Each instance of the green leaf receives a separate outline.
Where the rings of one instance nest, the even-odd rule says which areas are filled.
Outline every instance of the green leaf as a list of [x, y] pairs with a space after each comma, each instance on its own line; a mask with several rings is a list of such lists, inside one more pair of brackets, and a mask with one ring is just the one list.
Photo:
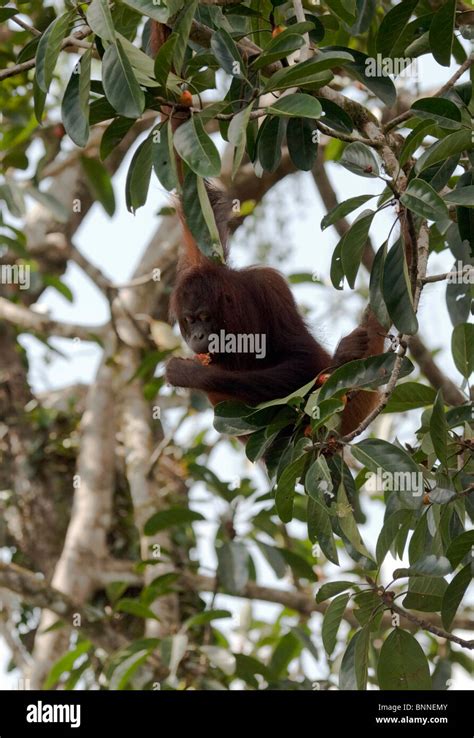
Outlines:
[[42, 125], [45, 105], [47, 94], [39, 87], [36, 74], [33, 81], [33, 97], [34, 109], [35, 117], [39, 124]]
[[378, 538], [376, 546], [376, 560], [378, 565], [380, 566], [384, 560], [402, 525], [410, 518], [411, 514], [409, 510], [404, 509], [400, 509], [391, 514], [384, 522], [384, 524]]
[[[349, 362], [333, 371], [330, 377], [321, 388], [318, 400], [318, 405], [323, 400], [334, 395], [339, 396], [346, 393], [348, 389], [359, 389], [379, 386], [387, 382], [393, 369], [397, 357], [393, 352]], [[402, 363], [401, 376], [405, 376], [413, 371], [413, 364], [407, 359]]]
[[144, 532], [146, 536], [152, 536], [162, 530], [179, 525], [188, 525], [194, 522], [204, 520], [203, 514], [181, 507], [172, 507], [165, 510], [160, 511], [154, 514], [146, 523], [144, 527]]
[[444, 202], [466, 207], [474, 208], [474, 185], [468, 185], [470, 186], [465, 186], [443, 195]]
[[437, 97], [438, 98], [423, 98], [418, 100], [413, 103], [412, 108], [417, 117], [434, 121], [442, 128], [455, 130], [461, 128], [461, 112], [459, 107], [449, 99]]
[[403, 569], [403, 576], [417, 576], [438, 577], [442, 577], [452, 572], [449, 560], [443, 556], [437, 556], [433, 554], [429, 554], [419, 558], [407, 569]]
[[338, 0], [327, 0], [326, 4], [334, 15], [350, 26], [354, 23], [356, 14], [355, 0]]
[[387, 330], [391, 327], [391, 320], [385, 302], [383, 295], [383, 276], [387, 251], [387, 243], [384, 243], [378, 250], [375, 256], [372, 267], [370, 277], [370, 306], [380, 324]]
[[0, 10], [0, 22], [2, 23], [6, 21], [11, 18], [19, 12], [16, 8], [3, 8], [1, 9]]
[[353, 510], [350, 504], [343, 484], [341, 483], [338, 490], [337, 497], [337, 512], [339, 527], [344, 535], [356, 550], [358, 552], [369, 559], [373, 559], [368, 551], [362, 539], [354, 515]]
[[233, 160], [232, 177], [234, 179], [241, 164], [245, 151], [247, 139], [247, 129], [253, 105], [252, 103], [241, 110], [238, 114], [233, 117], [228, 129], [228, 137], [229, 141], [235, 148]]
[[169, 0], [165, 4], [164, 0], [160, 0], [156, 2], [153, 0], [122, 0], [123, 3], [137, 11], [141, 14], [145, 15], [161, 23], [166, 23], [168, 20], [184, 3], [183, 1], [176, 3], [176, 0], [173, 2]]
[[188, 227], [196, 241], [201, 252], [209, 258], [221, 262], [223, 261], [223, 251], [213, 213], [203, 180], [198, 177], [192, 172], [187, 172], [184, 182], [182, 198], [183, 210]]
[[82, 166], [86, 175], [87, 181], [90, 189], [95, 199], [100, 202], [107, 214], [112, 217], [114, 215], [116, 206], [113, 186], [111, 178], [104, 166], [98, 160], [83, 156], [81, 159]]
[[85, 147], [89, 138], [89, 106], [90, 84], [92, 50], [87, 50], [81, 58], [80, 62], [76, 65], [73, 71], [62, 101], [62, 110], [61, 117], [67, 133], [75, 144], [80, 147]]
[[73, 303], [74, 301], [74, 295], [70, 289], [60, 278], [55, 275], [47, 274], [42, 277], [44, 285], [46, 285], [54, 289], [65, 298], [68, 302]]
[[317, 158], [318, 146], [318, 132], [315, 122], [306, 118], [290, 118], [287, 127], [287, 141], [290, 157], [296, 168], [302, 171], [311, 171]]
[[404, 0], [391, 9], [384, 16], [379, 28], [376, 40], [376, 51], [381, 53], [382, 57], [388, 57], [401, 35], [418, 3], [418, 0]]
[[463, 377], [468, 379], [474, 370], [474, 324], [470, 323], [462, 323], [455, 327], [452, 334], [451, 347], [453, 358], [456, 367]]
[[402, 147], [399, 157], [399, 162], [402, 167], [416, 151], [422, 143], [425, 137], [430, 134], [435, 130], [435, 124], [430, 120], [422, 120], [411, 132], [407, 137]]
[[455, 132], [438, 141], [432, 145], [420, 156], [415, 165], [415, 171], [419, 173], [433, 164], [447, 159], [454, 154], [458, 154], [466, 149], [470, 150], [472, 146], [471, 135], [470, 129], [465, 128]]
[[44, 93], [48, 93], [53, 77], [54, 70], [61, 50], [63, 41], [68, 32], [72, 18], [72, 12], [67, 12], [58, 17], [51, 23], [43, 34], [39, 42], [36, 54], [36, 79], [39, 87]]
[[[295, 26], [291, 26], [282, 33], [274, 38], [270, 42], [263, 51], [252, 63], [251, 68], [257, 70], [262, 68], [274, 62], [286, 57], [303, 46], [304, 42], [303, 35], [299, 32], [295, 32]], [[313, 27], [313, 24], [306, 24], [307, 25]]]
[[460, 563], [461, 563], [466, 555], [474, 550], [474, 530], [470, 530], [464, 532], [451, 541], [447, 550], [446, 554], [454, 570]]
[[448, 427], [444, 407], [443, 395], [442, 390], [439, 390], [434, 404], [430, 420], [430, 434], [435, 452], [438, 458], [447, 470], [448, 465]]
[[398, 239], [388, 252], [385, 262], [382, 286], [383, 297], [390, 316], [397, 329], [404, 334], [413, 335], [418, 331], [418, 321], [414, 311], [407, 265], [402, 240]]
[[444, 627], [448, 630], [450, 629], [458, 609], [461, 603], [465, 593], [471, 582], [473, 577], [472, 570], [472, 564], [470, 563], [463, 568], [453, 579], [448, 586], [444, 595], [442, 604], [441, 615]]
[[156, 56], [154, 67], [155, 79], [166, 89], [167, 86], [168, 77], [172, 69], [173, 59], [178, 38], [177, 34], [172, 34], [160, 48]]
[[416, 639], [406, 631], [396, 627], [385, 641], [380, 652], [377, 670], [379, 686], [381, 690], [431, 690], [431, 681], [428, 662], [422, 648]]
[[109, 686], [110, 690], [125, 690], [139, 668], [145, 663], [153, 649], [149, 649], [142, 649], [132, 653], [125, 658], [114, 668], [110, 678]]
[[277, 115], [287, 117], [294, 117], [316, 119], [320, 117], [322, 112], [322, 107], [318, 100], [312, 96], [304, 93], [295, 93], [282, 97], [270, 105], [266, 109], [268, 114]]
[[203, 124], [199, 116], [193, 115], [190, 120], [180, 126], [174, 136], [174, 145], [179, 155], [188, 165], [192, 171], [199, 176], [204, 178], [209, 177], [215, 177], [220, 174], [221, 162], [218, 150], [206, 132]]
[[[471, 254], [474, 254], [474, 210], [470, 207], [457, 207], [457, 224], [460, 238], [471, 246]], [[470, 170], [461, 175], [455, 187], [457, 191], [467, 188], [474, 185], [474, 170]]]
[[356, 586], [354, 582], [346, 581], [340, 581], [336, 582], [330, 582], [321, 586], [317, 592], [316, 597], [316, 602], [320, 603], [348, 589], [352, 588]]
[[356, 677], [357, 689], [363, 691], [367, 689], [369, 658], [370, 636], [371, 630], [369, 625], [365, 625], [361, 630], [355, 645], [354, 654], [354, 662]]
[[148, 136], [139, 146], [135, 152], [133, 157], [127, 174], [126, 187], [126, 200], [127, 208], [130, 212], [134, 213], [146, 203], [151, 177], [153, 162], [153, 140], [152, 136]]
[[320, 73], [328, 69], [339, 66], [343, 63], [353, 61], [353, 57], [350, 53], [342, 51], [334, 52], [321, 52], [316, 56], [295, 65], [281, 69], [274, 73], [266, 85], [263, 92], [266, 93], [276, 90], [281, 90], [293, 87], [298, 87], [318, 80]]
[[443, 598], [448, 585], [443, 578], [430, 576], [414, 576], [409, 579], [408, 593], [403, 600], [403, 604], [406, 609], [412, 609], [424, 612], [440, 612]]
[[219, 230], [217, 224], [214, 211], [210, 201], [208, 193], [203, 179], [197, 176], [197, 187], [198, 197], [202, 215], [203, 215], [211, 240], [212, 256], [214, 259], [218, 259], [221, 263], [225, 262], [224, 250], [220, 238]]
[[357, 678], [355, 662], [355, 650], [359, 639], [361, 635], [361, 631], [357, 631], [351, 639], [342, 659], [339, 675], [339, 688], [342, 690], [357, 690]]
[[349, 114], [338, 105], [332, 101], [321, 97], [317, 97], [320, 103], [324, 114], [323, 122], [329, 127], [337, 131], [341, 131], [344, 133], [351, 133], [354, 127], [352, 119]]
[[116, 44], [111, 44], [106, 50], [102, 62], [103, 87], [107, 98], [119, 115], [130, 118], [138, 118], [142, 113], [145, 107], [145, 96], [138, 83], [132, 67], [120, 41], [118, 39]]
[[281, 160], [282, 148], [285, 133], [286, 121], [284, 118], [277, 116], [267, 116], [260, 127], [257, 140], [257, 153], [259, 162], [263, 169], [268, 172], [272, 172], [276, 170]]
[[235, 541], [230, 541], [224, 543], [221, 547], [217, 549], [217, 556], [218, 560], [217, 575], [219, 581], [225, 590], [235, 594], [241, 593], [248, 581], [248, 576], [249, 552], [243, 543]]
[[286, 673], [290, 663], [300, 652], [302, 648], [301, 642], [294, 633], [290, 631], [281, 638], [273, 652], [269, 665], [270, 671], [275, 678], [280, 678]]
[[225, 619], [232, 617], [232, 612], [225, 610], [214, 610], [210, 609], [199, 613], [187, 619], [183, 625], [183, 627], [188, 629], [194, 627], [206, 625], [214, 621], [214, 620]]
[[170, 124], [168, 120], [163, 124], [154, 128], [151, 135], [153, 141], [152, 158], [153, 168], [158, 179], [164, 188], [168, 191], [170, 191], [178, 187], [178, 177]]
[[343, 618], [349, 599], [349, 594], [343, 594], [336, 597], [329, 605], [324, 616], [321, 635], [324, 647], [329, 657], [336, 646], [338, 630]]
[[355, 458], [377, 476], [384, 472], [383, 481], [387, 487], [397, 493], [404, 507], [414, 509], [419, 509], [423, 501], [423, 478], [421, 470], [409, 454], [399, 447], [380, 439], [367, 439], [352, 446], [352, 452]]
[[363, 253], [367, 243], [368, 236], [375, 212], [370, 210], [364, 210], [356, 219], [341, 239], [340, 244], [340, 250], [343, 270], [349, 285], [353, 290]]
[[102, 137], [100, 147], [100, 157], [103, 162], [121, 142], [129, 131], [134, 123], [133, 119], [118, 117], [112, 121], [105, 131]]
[[102, 39], [111, 43], [115, 41], [115, 37], [116, 33], [108, 0], [92, 0], [86, 14], [87, 22], [91, 29], [96, 34]]
[[449, 217], [448, 209], [442, 199], [430, 185], [422, 179], [417, 178], [410, 181], [407, 188], [400, 198], [403, 205], [421, 217], [433, 221], [444, 220]]
[[[392, 107], [396, 101], [397, 93], [394, 83], [386, 73], [378, 68], [379, 65], [377, 57], [368, 55], [354, 49], [347, 49], [354, 58], [354, 62], [345, 62], [344, 64], [357, 79], [361, 82], [388, 107]], [[333, 49], [346, 50], [345, 47], [331, 47]]]
[[177, 40], [173, 57], [176, 74], [180, 75], [182, 71], [183, 66], [190, 33], [194, 17], [198, 4], [197, 0], [186, 0], [184, 7], [174, 27], [174, 32], [176, 35]]
[[137, 600], [130, 598], [123, 598], [116, 604], [114, 608], [116, 612], [124, 612], [140, 618], [147, 619], [159, 620], [158, 616], [147, 606]]
[[428, 494], [430, 501], [436, 504], [443, 505], [455, 499], [457, 495], [453, 490], [436, 487], [435, 489], [431, 490]]
[[285, 576], [287, 569], [286, 562], [279, 549], [274, 546], [270, 546], [258, 540], [256, 542], [261, 552], [275, 573], [278, 578], [282, 578]]
[[154, 64], [152, 59], [124, 36], [117, 32], [117, 41], [119, 41], [127, 58], [131, 65], [137, 80], [139, 84], [148, 87], [158, 87], [159, 83], [154, 80]]
[[314, 487], [308, 486], [308, 479], [306, 479], [306, 490], [311, 489], [311, 494], [308, 498], [307, 507], [307, 514], [308, 536], [312, 543], [318, 542], [321, 550], [327, 559], [338, 566], [339, 560], [330, 518], [323, 491], [321, 487]]
[[283, 522], [287, 523], [291, 521], [293, 516], [293, 502], [295, 494], [295, 489], [297, 481], [302, 475], [307, 459], [307, 455], [303, 454], [286, 467], [280, 477], [275, 492], [275, 504], [278, 515]]
[[332, 225], [374, 197], [374, 195], [361, 195], [350, 198], [340, 203], [330, 210], [324, 217], [321, 222], [321, 229], [323, 230]]
[[243, 66], [242, 58], [233, 39], [225, 29], [221, 29], [213, 33], [211, 39], [211, 48], [217, 60], [224, 71], [231, 76], [242, 79], [244, 76], [242, 72]]
[[371, 149], [363, 143], [358, 142], [354, 142], [346, 146], [339, 162], [340, 164], [350, 171], [358, 175], [371, 178], [376, 177], [380, 174], [379, 165], [376, 157]]
[[453, 45], [456, 7], [456, 0], [447, 0], [435, 14], [431, 23], [429, 33], [429, 41], [433, 56], [440, 65], [449, 67]]
[[43, 689], [49, 689], [55, 685], [63, 674], [67, 672], [71, 672], [76, 661], [82, 656], [90, 651], [92, 647], [92, 643], [87, 640], [80, 643], [70, 651], [69, 651], [57, 661], [55, 663], [50, 670], [45, 682], [43, 685]]
[[387, 406], [384, 411], [386, 413], [399, 413], [433, 404], [436, 397], [436, 392], [432, 387], [415, 382], [405, 382], [397, 386], [391, 396]]

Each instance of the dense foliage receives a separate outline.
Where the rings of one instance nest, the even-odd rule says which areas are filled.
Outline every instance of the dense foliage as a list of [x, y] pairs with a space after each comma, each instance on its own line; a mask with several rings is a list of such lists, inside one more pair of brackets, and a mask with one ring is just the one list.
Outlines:
[[[61, 276], [65, 265], [35, 257], [22, 223], [34, 199], [48, 210], [58, 232], [72, 233], [78, 209], [45, 185], [72, 159], [80, 165], [88, 196], [113, 216], [119, 201], [134, 213], [147, 202], [152, 176], [169, 192], [178, 187], [175, 153], [184, 161], [183, 209], [190, 228], [204, 254], [221, 260], [222, 247], [203, 179], [222, 176], [219, 136], [233, 149], [230, 187], [250, 161], [255, 179], [294, 171], [313, 171], [319, 156], [360, 176], [360, 193], [368, 177], [379, 182], [378, 194], [357, 194], [331, 208], [320, 228], [337, 227], [349, 215], [364, 208], [341, 234], [332, 258], [331, 279], [334, 290], [358, 289], [392, 338], [388, 353], [339, 367], [321, 387], [307, 386], [292, 396], [256, 409], [229, 402], [216, 407], [214, 425], [221, 434], [248, 436], [244, 452], [253, 463], [266, 457], [270, 482], [264, 495], [251, 479], [241, 478], [238, 489], [207, 468], [212, 448], [204, 431], [174, 458], [189, 492], [198, 482], [218, 504], [221, 515], [215, 538], [215, 590], [252, 599], [270, 599], [254, 582], [262, 556], [288, 591], [276, 618], [246, 610], [238, 625], [225, 625], [232, 613], [200, 598], [195, 545], [201, 515], [187, 495], [169, 496], [166, 507], [156, 512], [137, 535], [126, 474], [116, 490], [114, 556], [134, 563], [138, 576], [157, 563], [143, 552], [156, 535], [167, 530], [169, 547], [159, 549], [168, 571], [134, 584], [118, 579], [90, 597], [105, 628], [120, 630], [127, 640], [105, 656], [87, 619], [49, 673], [47, 683], [118, 688], [161, 684], [163, 688], [317, 688], [366, 689], [369, 682], [383, 689], [446, 689], [454, 662], [472, 674], [472, 643], [459, 628], [469, 620], [468, 591], [474, 572], [473, 416], [469, 379], [474, 369], [474, 327], [471, 321], [474, 227], [472, 39], [474, 15], [468, 4], [454, 0], [360, 0], [204, 2], [177, 0], [127, 0], [53, 3], [0, 1], [1, 100], [3, 119], [0, 248], [1, 263], [31, 266], [33, 295], [1, 284], [2, 299], [27, 308], [49, 286], [72, 298]], [[452, 252], [453, 272], [446, 280], [446, 303], [452, 325], [451, 352], [460, 380], [431, 376], [409, 342], [421, 331], [436, 333], [436, 325], [422, 325], [417, 310], [422, 290], [428, 291], [427, 264], [430, 253]], [[65, 484], [69, 485], [80, 440], [76, 413], [44, 409], [39, 402], [0, 420], [13, 428], [26, 422], [37, 433], [37, 469], [47, 477], [60, 455], [66, 467]], [[373, 420], [341, 440], [337, 430], [347, 394], [357, 388], [372, 389], [386, 386]], [[173, 348], [147, 346], [134, 376], [150, 409], [163, 391], [162, 364]], [[430, 54], [441, 67], [456, 66], [448, 83], [426, 96], [408, 94], [400, 80], [416, 78], [417, 61]], [[409, 446], [373, 435], [379, 413], [401, 415], [422, 408], [420, 424]], [[145, 138], [133, 140], [125, 192], [114, 192], [111, 162], [138, 122], [147, 121]], [[154, 637], [141, 624], [160, 617], [151, 606], [177, 592], [179, 615], [167, 632]], [[25, 594], [14, 629], [30, 651], [35, 618]], [[393, 222], [370, 259], [367, 240], [375, 217], [389, 209]], [[360, 528], [380, 501], [386, 512], [376, 540], [364, 542]], [[36, 570], [42, 567], [7, 533], [3, 542], [17, 564]], [[191, 113], [175, 134], [159, 114], [164, 105]], [[17, 505], [22, 489], [12, 468], [10, 481], [2, 481], [10, 509]], [[154, 21], [165, 25], [169, 35], [154, 59], [150, 54]], [[26, 327], [14, 315], [14, 344], [24, 329], [48, 342], [48, 326]], [[237, 221], [253, 218], [257, 198], [237, 199]], [[362, 265], [370, 267], [370, 288], [364, 292]], [[89, 148], [95, 131], [103, 131], [98, 147]], [[247, 512], [245, 526], [234, 522], [242, 509]], [[9, 457], [0, 435], [0, 461]], [[389, 555], [401, 561], [396, 571], [386, 560]], [[195, 397], [186, 412], [195, 413]]]

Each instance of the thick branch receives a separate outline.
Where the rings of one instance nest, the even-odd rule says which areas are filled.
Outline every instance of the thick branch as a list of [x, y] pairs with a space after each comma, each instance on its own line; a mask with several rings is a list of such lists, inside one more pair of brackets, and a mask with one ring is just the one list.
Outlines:
[[81, 606], [63, 593], [48, 585], [46, 580], [21, 567], [11, 563], [0, 562], [0, 587], [16, 593], [23, 600], [32, 606], [47, 610], [54, 614], [56, 619], [60, 619], [72, 630], [73, 619], [81, 624], [76, 628], [86, 637], [109, 653], [127, 645], [127, 641], [106, 622], [99, 620], [96, 616], [92, 617], [88, 609]]
[[[95, 570], [100, 561], [108, 557], [107, 536], [110, 524], [114, 483], [115, 439], [115, 405], [114, 382], [116, 369], [111, 363], [112, 351], [110, 346], [100, 366], [95, 382], [90, 387], [85, 410], [81, 424], [81, 438], [78, 458], [73, 509], [62, 553], [57, 563], [52, 580], [52, 586], [78, 603], [85, 603], [93, 591], [96, 583]], [[47, 631], [54, 622], [54, 609], [44, 611], [35, 641], [32, 687], [40, 688], [52, 665], [67, 648], [67, 636], [61, 631]]]
[[75, 324], [66, 323], [51, 319], [47, 316], [35, 312], [21, 305], [11, 302], [5, 298], [0, 297], [0, 318], [14, 325], [18, 328], [31, 332], [46, 334], [48, 336], [55, 336], [72, 339], [77, 338], [86, 341], [95, 341], [104, 337], [106, 333], [106, 326], [102, 325], [96, 326], [83, 326]]

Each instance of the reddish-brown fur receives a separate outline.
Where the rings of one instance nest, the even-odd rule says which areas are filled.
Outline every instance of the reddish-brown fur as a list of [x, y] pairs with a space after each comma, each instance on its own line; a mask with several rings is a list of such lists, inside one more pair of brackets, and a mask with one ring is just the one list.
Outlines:
[[[210, 313], [213, 333], [223, 330], [228, 334], [266, 334], [266, 355], [263, 359], [247, 353], [212, 353], [212, 361], [208, 367], [190, 359], [172, 358], [167, 367], [167, 377], [170, 384], [205, 391], [213, 405], [224, 399], [236, 399], [251, 405], [286, 396], [315, 378], [322, 371], [356, 359], [382, 352], [384, 343], [383, 330], [372, 315], [365, 319], [365, 323], [340, 342], [333, 359], [312, 335], [299, 312], [286, 280], [277, 270], [265, 267], [254, 267], [238, 270], [223, 264], [216, 264], [205, 258], [197, 248], [190, 233], [185, 229], [186, 254], [180, 262], [176, 284], [171, 300], [171, 316], [178, 320], [184, 338], [189, 337], [185, 314]], [[343, 432], [349, 432], [369, 413], [377, 399], [377, 393], [358, 393], [350, 398], [344, 411], [342, 425]]]

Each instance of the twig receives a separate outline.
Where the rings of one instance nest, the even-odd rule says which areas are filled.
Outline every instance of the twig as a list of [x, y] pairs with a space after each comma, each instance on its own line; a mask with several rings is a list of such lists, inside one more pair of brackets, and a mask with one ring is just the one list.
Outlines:
[[[36, 59], [34, 58], [1, 71], [0, 72], [0, 81], [32, 69], [36, 66]], [[83, 40], [92, 33], [91, 29], [87, 26], [86, 26], [77, 33], [67, 37], [63, 42], [61, 48], [64, 49], [71, 46], [78, 46], [82, 48], [84, 47], [82, 43]], [[90, 48], [89, 44], [84, 48]]]
[[31, 25], [27, 23], [17, 16], [12, 16], [9, 20], [15, 23], [24, 29], [28, 31], [34, 35], [38, 37], [42, 35], [41, 31], [40, 31]]
[[415, 624], [420, 628], [440, 637], [455, 643], [466, 649], [474, 650], [474, 640], [469, 641], [459, 637], [423, 619], [416, 616], [394, 603], [393, 598], [394, 592], [382, 590], [378, 588], [373, 589], [380, 597], [383, 602], [391, 611], [396, 613], [405, 619]]
[[[446, 92], [452, 88], [457, 81], [471, 66], [474, 60], [472, 55], [470, 55], [448, 81], [431, 96], [436, 97], [443, 96]], [[413, 111], [411, 108], [388, 122], [383, 128], [384, 132], [388, 132], [401, 123], [410, 118], [416, 116], [416, 111]]]
[[325, 135], [329, 137], [339, 139], [339, 140], [351, 143], [352, 142], [358, 142], [363, 143], [369, 146], [374, 146], [374, 140], [358, 135], [350, 134], [346, 134], [340, 131], [335, 131], [327, 126], [317, 119], [315, 122], [317, 128]]
[[100, 269], [93, 264], [74, 246], [72, 242], [69, 242], [68, 247], [68, 252], [70, 257], [105, 295], [109, 299], [111, 290], [113, 290], [113, 285]]
[[447, 279], [454, 278], [453, 281], [457, 281], [457, 278], [463, 278], [467, 276], [472, 274], [474, 277], [474, 266], [467, 265], [463, 270], [459, 271], [452, 271], [441, 274], [427, 276], [422, 280], [423, 284], [427, 284], [432, 283], [443, 281]]

